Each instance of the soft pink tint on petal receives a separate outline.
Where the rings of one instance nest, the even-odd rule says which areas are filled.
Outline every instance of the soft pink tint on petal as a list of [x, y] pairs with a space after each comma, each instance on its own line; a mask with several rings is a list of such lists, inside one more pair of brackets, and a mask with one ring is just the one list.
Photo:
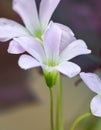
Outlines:
[[5, 18], [0, 18], [0, 41], [4, 42], [11, 39], [15, 37], [26, 36], [30, 35], [28, 31], [27, 32], [27, 28], [26, 30], [23, 26], [16, 22]]
[[13, 7], [14, 11], [16, 11], [21, 17], [28, 30], [33, 34], [39, 25], [39, 21], [37, 11], [35, 0], [13, 0]]
[[18, 61], [18, 63], [21, 68], [26, 70], [27, 69], [34, 68], [40, 66], [41, 64], [36, 60], [32, 57], [28, 55], [24, 54], [25, 55], [21, 55]]
[[91, 111], [93, 115], [100, 117], [101, 117], [101, 99], [98, 94], [97, 96], [95, 96], [92, 100], [90, 104]]
[[65, 48], [64, 51], [63, 50], [60, 56], [62, 60], [69, 60], [75, 57], [83, 54], [87, 54], [91, 53], [91, 50], [87, 49], [87, 47], [86, 43], [82, 40], [78, 40], [74, 41]]
[[76, 37], [75, 39], [74, 34], [70, 28], [62, 24], [56, 23], [55, 23], [62, 31], [62, 35], [60, 49], [60, 53], [72, 42], [76, 40]]
[[18, 42], [16, 42], [13, 40], [12, 40], [9, 45], [8, 49], [8, 53], [15, 54], [19, 54], [25, 52], [25, 50], [20, 46]]
[[15, 38], [14, 40], [19, 43], [21, 47], [31, 55], [37, 59], [38, 61], [42, 62], [43, 59], [45, 55], [44, 52], [43, 48], [40, 42], [36, 39], [32, 37], [22, 37], [18, 38]]
[[39, 17], [41, 22], [42, 28], [45, 29], [47, 25], [48, 24], [51, 17], [56, 8], [60, 1], [61, 0], [41, 0], [39, 13]]
[[81, 70], [79, 66], [71, 62], [65, 62], [61, 63], [58, 67], [57, 65], [56, 69], [65, 75], [71, 78], [75, 76], [80, 73]]
[[61, 28], [63, 30], [67, 32], [71, 33], [72, 36], [74, 36], [74, 34], [72, 30], [67, 26], [59, 23], [53, 23], [55, 24]]
[[81, 79], [82, 79], [89, 89], [90, 89], [94, 92], [97, 93], [101, 93], [101, 81], [99, 77], [97, 75], [93, 73], [89, 73], [81, 72], [80, 75]]
[[44, 34], [43, 38], [44, 40], [44, 46], [46, 55], [48, 59], [53, 61], [56, 60], [57, 60], [57, 58], [59, 55], [59, 50], [61, 39], [61, 30], [55, 25], [53, 24], [55, 23], [51, 23], [49, 27]]

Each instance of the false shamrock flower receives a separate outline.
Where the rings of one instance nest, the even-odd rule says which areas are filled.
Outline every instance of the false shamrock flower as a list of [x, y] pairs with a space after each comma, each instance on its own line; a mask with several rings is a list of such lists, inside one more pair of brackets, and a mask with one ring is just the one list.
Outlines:
[[81, 78], [88, 87], [89, 89], [98, 94], [92, 99], [92, 100], [90, 104], [91, 111], [93, 115], [100, 117], [101, 117], [101, 80], [96, 74], [92, 73], [86, 73], [82, 72], [81, 74], [80, 72], [80, 76]]
[[76, 40], [72, 42], [67, 44], [67, 46], [62, 46], [61, 41], [62, 32], [60, 28], [53, 23], [51, 23], [44, 34], [43, 39], [43, 44], [40, 43], [40, 41], [32, 37], [25, 37], [15, 38], [14, 40], [20, 44], [20, 46], [26, 50], [30, 55], [24, 54], [21, 56], [18, 62], [19, 66], [24, 69], [28, 69], [40, 66], [42, 67], [45, 78], [48, 86], [51, 87], [55, 84], [58, 72], [58, 71], [64, 74], [69, 77], [72, 77], [76, 75], [80, 72], [80, 67], [74, 63], [70, 62], [69, 60], [79, 55], [83, 54], [87, 54], [91, 52], [91, 51], [87, 49], [87, 47], [84, 41], [80, 40]]
[[[61, 0], [41, 0], [40, 4], [39, 13], [38, 15], [38, 13], [36, 5], [35, 0], [13, 0], [13, 10], [17, 12], [21, 17], [24, 23], [25, 27], [22, 25], [12, 20], [4, 18], [0, 18], [0, 41], [3, 42], [10, 40], [16, 37], [27, 36], [32, 36], [37, 38], [41, 40], [42, 38], [42, 36], [48, 24], [53, 13], [60, 1]], [[11, 41], [9, 46], [8, 51], [10, 53], [14, 53], [16, 54], [24, 52], [23, 48], [20, 47], [15, 41]]]

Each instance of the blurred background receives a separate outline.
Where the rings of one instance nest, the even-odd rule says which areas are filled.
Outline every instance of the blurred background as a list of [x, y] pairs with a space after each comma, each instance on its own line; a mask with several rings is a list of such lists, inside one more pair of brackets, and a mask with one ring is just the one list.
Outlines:
[[[12, 55], [7, 53], [7, 49], [10, 42], [0, 43], [0, 129], [3, 130], [29, 130], [27, 129], [34, 130], [32, 129], [40, 130], [44, 129], [45, 130], [49, 130], [49, 96], [48, 89], [45, 84], [45, 82], [40, 69], [25, 71], [19, 68], [17, 62], [19, 55]], [[96, 72], [101, 78], [101, 19], [101, 0], [62, 0], [53, 15], [52, 20], [56, 22], [59, 22], [68, 26], [72, 29], [75, 34], [77, 38], [82, 39], [87, 43], [88, 48], [92, 50], [92, 54], [84, 56], [80, 56], [73, 59], [72, 61], [76, 63], [82, 67], [82, 71], [89, 72]], [[65, 128], [67, 130], [70, 126], [75, 118], [80, 115], [88, 111], [89, 109], [89, 104], [91, 100], [94, 95], [81, 81], [78, 76], [72, 79], [67, 78], [62, 75], [63, 95], [64, 108]], [[0, 0], [0, 17], [3, 17], [11, 19], [23, 24], [21, 19], [12, 9], [12, 0]], [[84, 130], [101, 130], [101, 119], [91, 116], [80, 123], [77, 129]], [[40, 0], [36, 0], [38, 7]], [[56, 92], [54, 88], [54, 97]]]

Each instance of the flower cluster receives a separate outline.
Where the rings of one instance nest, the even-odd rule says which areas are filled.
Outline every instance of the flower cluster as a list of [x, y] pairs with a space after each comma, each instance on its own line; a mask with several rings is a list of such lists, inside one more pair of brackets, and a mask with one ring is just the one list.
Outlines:
[[57, 71], [59, 71], [69, 77], [73, 77], [80, 73], [81, 70], [79, 66], [74, 63], [68, 61], [71, 59], [79, 55], [85, 54], [89, 54], [91, 51], [87, 48], [86, 43], [82, 40], [77, 40], [74, 35], [71, 29], [68, 27], [64, 25], [50, 21], [51, 16], [58, 4], [59, 4], [60, 0], [54, 0], [56, 1], [50, 0], [41, 0], [39, 12], [39, 15], [36, 7], [35, 0], [29, 0], [29, 2], [26, 0], [13, 0], [13, 8], [21, 17], [25, 25], [25, 27], [14, 21], [8, 19], [2, 18], [0, 18], [0, 32], [2, 32], [0, 35], [0, 41], [4, 42], [9, 40], [12, 39], [8, 48], [8, 52], [10, 53], [17, 54], [27, 51], [30, 55], [22, 55], [19, 60], [19, 66], [24, 69], [27, 69], [35, 67], [40, 66], [42, 67], [45, 78], [48, 85], [49, 86], [53, 86], [55, 83], [56, 79]]
[[[22, 25], [12, 20], [4, 18], [0, 18], [0, 41], [4, 42], [12, 39], [16, 37], [29, 36], [33, 36], [31, 37], [38, 38], [40, 41], [42, 38], [42, 36], [47, 27], [51, 17], [53, 13], [60, 1], [61, 0], [42, 0], [40, 4], [39, 15], [38, 13], [36, 5], [35, 0], [13, 0], [13, 10], [18, 13], [21, 17], [25, 26], [25, 27]], [[15, 53], [13, 54], [23, 53], [24, 51], [22, 47], [17, 44], [13, 39], [10, 43], [8, 50], [9, 53]], [[62, 28], [61, 25], [62, 24], [59, 24], [60, 28]]]
[[[61, 40], [62, 34], [62, 30], [57, 26], [53, 24], [55, 23], [51, 23], [47, 29], [43, 36], [43, 41], [42, 43], [36, 39], [35, 39], [32, 37], [26, 37], [14, 38], [14, 40], [22, 46], [30, 55], [31, 56], [23, 54], [20, 58], [19, 61], [19, 66], [24, 69], [35, 68], [33, 67], [41, 66], [43, 70], [46, 80], [46, 81], [48, 84], [48, 86], [52, 85], [52, 87], [55, 83], [54, 79], [56, 79], [57, 71], [59, 71], [69, 77], [73, 77], [77, 75], [80, 71], [81, 70], [79, 66], [74, 63], [70, 62], [69, 60], [79, 55], [84, 54], [90, 53], [90, 50], [88, 50], [86, 45], [84, 41], [80, 40], [75, 40], [72, 42], [65, 45], [65, 49], [61, 44], [62, 44]], [[49, 84], [50, 81], [54, 83], [53, 84]], [[74, 39], [72, 37], [71, 35], [70, 39]], [[50, 80], [53, 79], [52, 81]]]
[[[87, 84], [90, 89], [98, 94], [96, 97], [94, 97], [91, 103], [91, 110], [93, 114], [97, 116], [101, 116], [101, 109], [100, 111], [101, 105], [100, 106], [101, 102], [100, 96], [101, 98], [101, 92], [100, 88], [101, 82], [98, 77], [93, 74], [85, 74], [84, 72], [80, 73], [82, 69], [76, 64], [68, 60], [70, 60], [75, 57], [80, 55], [87, 54], [91, 53], [91, 50], [88, 49], [86, 44], [83, 40], [75, 38], [74, 34], [70, 28], [62, 24], [53, 22], [54, 21], [50, 21], [50, 19], [53, 13], [60, 1], [61, 0], [41, 0], [39, 8], [39, 11], [37, 11], [35, 0], [13, 0], [13, 10], [17, 12], [21, 17], [23, 21], [25, 26], [21, 25], [18, 23], [12, 20], [4, 18], [0, 18], [0, 41], [4, 42], [10, 40], [11, 40], [8, 48], [8, 52], [10, 53], [17, 54], [25, 52], [27, 52], [27, 54], [21, 54], [20, 59], [19, 57], [18, 63], [21, 68], [26, 70], [27, 69], [33, 68], [41, 66], [48, 87], [51, 88], [56, 84], [57, 77], [59, 72], [71, 78], [75, 76], [79, 73], [84, 82]], [[95, 86], [97, 85], [98, 87]]]

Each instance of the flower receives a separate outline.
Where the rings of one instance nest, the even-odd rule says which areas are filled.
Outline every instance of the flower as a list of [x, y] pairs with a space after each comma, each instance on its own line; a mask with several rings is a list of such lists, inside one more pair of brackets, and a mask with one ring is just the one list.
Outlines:
[[88, 87], [89, 89], [98, 94], [92, 99], [92, 100], [90, 104], [91, 111], [93, 115], [100, 117], [101, 117], [101, 80], [97, 75], [93, 73], [89, 73], [81, 72], [80, 75], [81, 78]]
[[82, 40], [76, 40], [72, 42], [68, 43], [67, 41], [67, 47], [65, 44], [65, 48], [61, 41], [62, 33], [61, 29], [55, 24], [53, 23], [51, 23], [45, 32], [43, 36], [43, 44], [40, 43], [40, 41], [32, 37], [24, 37], [14, 38], [15, 41], [27, 51], [30, 55], [26, 54], [21, 55], [19, 59], [18, 63], [20, 67], [26, 70], [27, 69], [34, 68], [40, 66], [42, 67], [47, 84], [50, 87], [55, 84], [57, 73], [58, 71], [64, 74], [69, 77], [73, 77], [77, 75], [80, 71], [81, 70], [79, 66], [74, 63], [70, 62], [69, 60], [79, 55], [83, 54], [87, 54], [91, 52], [87, 47], [84, 41]]
[[[16, 37], [27, 36], [32, 36], [38, 38], [38, 39], [42, 39], [42, 36], [48, 24], [53, 13], [60, 1], [61, 0], [41, 0], [40, 4], [39, 15], [36, 6], [35, 0], [13, 0], [13, 10], [17, 12], [21, 17], [24, 23], [25, 27], [14, 21], [9, 19], [4, 18], [0, 18], [0, 41], [4, 42], [12, 39]], [[8, 51], [10, 53], [18, 54], [24, 52], [25, 50], [14, 41], [11, 41], [9, 46]]]

